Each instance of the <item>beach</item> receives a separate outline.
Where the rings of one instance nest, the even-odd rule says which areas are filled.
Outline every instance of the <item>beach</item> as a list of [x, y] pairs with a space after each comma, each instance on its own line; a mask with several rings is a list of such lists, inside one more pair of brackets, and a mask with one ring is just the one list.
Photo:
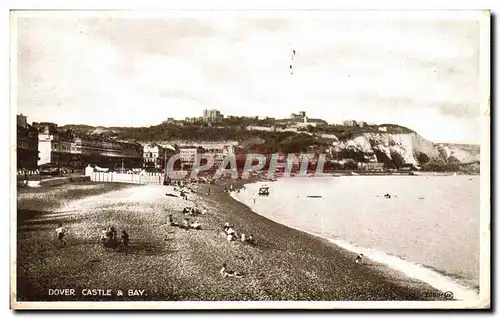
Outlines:
[[[215, 185], [199, 184], [194, 186], [196, 193], [188, 195], [188, 199], [207, 209], [206, 214], [188, 218], [201, 221], [202, 230], [186, 230], [167, 225], [167, 217], [170, 213], [177, 222], [185, 217], [181, 212], [187, 202], [180, 198], [165, 196], [173, 187], [157, 185], [134, 185], [87, 183], [77, 183], [45, 189], [23, 190], [18, 194], [17, 275], [17, 301], [71, 300], [102, 301], [121, 300], [194, 301], [198, 300], [213, 301], [239, 300], [268, 301], [298, 300], [337, 301], [411, 300], [447, 300], [443, 294], [426, 283], [412, 279], [379, 263], [367, 261], [364, 265], [354, 263], [356, 254], [340, 247], [329, 241], [280, 224], [257, 214], [224, 191], [229, 184], [240, 187], [244, 181], [226, 181]], [[105, 250], [99, 240], [100, 230], [113, 224], [119, 232], [125, 228], [130, 235], [130, 245], [127, 252]], [[223, 224], [229, 222], [238, 233], [253, 234], [256, 241], [254, 246], [236, 242], [228, 242], [223, 235]], [[59, 222], [67, 228], [67, 245], [60, 247], [54, 231]], [[229, 269], [244, 273], [242, 278], [223, 278], [219, 272], [223, 263], [227, 263]], [[55, 296], [49, 294], [49, 289], [75, 288], [76, 296]], [[82, 295], [84, 289], [110, 289], [112, 295]], [[118, 290], [143, 290], [143, 295], [115, 295]], [[84, 196], [67, 197], [69, 187], [82, 191]]]

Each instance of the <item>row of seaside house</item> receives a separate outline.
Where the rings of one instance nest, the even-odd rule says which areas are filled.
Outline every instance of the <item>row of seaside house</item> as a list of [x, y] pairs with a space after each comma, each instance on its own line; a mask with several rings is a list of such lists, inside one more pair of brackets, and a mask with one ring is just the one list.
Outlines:
[[[195, 159], [196, 153], [212, 154], [216, 166], [222, 162], [225, 156], [235, 154], [240, 165], [245, 162], [245, 153], [236, 154], [235, 149], [239, 143], [232, 141], [199, 143], [195, 144], [179, 141], [172, 145], [142, 145], [134, 141], [126, 141], [103, 137], [99, 135], [78, 135], [67, 130], [63, 130], [53, 123], [38, 123], [28, 124], [26, 116], [17, 115], [17, 171], [33, 171], [45, 165], [70, 171], [75, 170], [82, 170], [89, 165], [118, 170], [123, 169], [128, 170], [132, 169], [147, 168], [161, 170], [172, 155], [179, 153], [181, 168], [190, 167]], [[383, 163], [366, 163], [359, 169], [376, 170], [383, 170]], [[299, 166], [303, 156], [297, 156], [293, 161], [294, 166]], [[282, 155], [279, 160], [281, 162], [286, 161], [286, 156]], [[316, 159], [311, 157], [310, 162], [314, 163]], [[269, 162], [270, 158], [265, 161]]]
[[99, 136], [85, 135], [78, 136], [67, 130], [61, 130], [55, 123], [36, 123], [28, 124], [26, 116], [17, 115], [17, 170], [34, 170], [44, 165], [72, 170], [82, 169], [89, 165], [111, 168], [133, 168], [142, 167], [143, 148], [141, 144], [131, 141], [123, 141], [103, 138]]
[[45, 165], [66, 170], [81, 170], [89, 165], [118, 170], [140, 168], [162, 169], [170, 157], [174, 154], [179, 153], [181, 163], [189, 163], [193, 161], [197, 153], [202, 149], [204, 153], [212, 153], [217, 162], [221, 162], [224, 156], [234, 151], [234, 143], [205, 143], [193, 145], [188, 144], [168, 145], [164, 147], [159, 145], [142, 145], [134, 141], [127, 141], [110, 138], [105, 138], [99, 135], [78, 135], [67, 130], [63, 130], [53, 123], [36, 123], [28, 124], [26, 116], [19, 114], [17, 118], [17, 171], [33, 171]]

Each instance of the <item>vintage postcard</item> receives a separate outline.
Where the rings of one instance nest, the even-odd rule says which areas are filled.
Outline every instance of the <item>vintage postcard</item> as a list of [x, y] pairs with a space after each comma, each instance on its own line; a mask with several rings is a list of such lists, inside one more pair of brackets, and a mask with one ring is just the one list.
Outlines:
[[11, 309], [312, 309], [381, 308], [490, 309], [490, 11], [195, 11], [18, 11], [11, 11], [11, 261]]

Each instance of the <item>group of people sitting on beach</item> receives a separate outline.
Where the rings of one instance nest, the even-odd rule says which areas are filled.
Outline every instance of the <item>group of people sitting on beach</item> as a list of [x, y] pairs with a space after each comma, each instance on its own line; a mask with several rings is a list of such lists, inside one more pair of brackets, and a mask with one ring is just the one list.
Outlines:
[[255, 243], [254, 239], [253, 234], [249, 234], [247, 237], [247, 235], [243, 233], [239, 235], [236, 232], [233, 227], [227, 221], [224, 225], [223, 230], [226, 236], [227, 241], [229, 242], [238, 240], [244, 243], [253, 244]]
[[168, 216], [168, 220], [167, 224], [170, 226], [180, 227], [181, 228], [187, 230], [191, 229], [200, 230], [201, 228], [201, 223], [198, 221], [191, 222], [188, 218], [184, 218], [184, 219], [182, 223], [183, 224], [177, 223], [173, 220], [173, 218], [171, 214]]
[[173, 188], [174, 193], [167, 193], [164, 195], [171, 197], [180, 197], [187, 201], [188, 200], [188, 196], [186, 196], [190, 193], [195, 195], [196, 191], [194, 188], [188, 186], [183, 182], [179, 181], [177, 185], [179, 185]]
[[224, 190], [224, 192], [229, 194], [230, 193], [234, 191], [237, 193], [239, 193], [241, 188], [244, 188], [244, 186], [240, 187], [235, 187], [231, 184], [229, 187], [225, 187]]
[[196, 190], [194, 188], [186, 186], [184, 186], [177, 189], [174, 188], [174, 190], [178, 190], [180, 193], [180, 195], [184, 200], [188, 200], [187, 194], [192, 193], [190, 194], [195, 194], [196, 192]]
[[126, 230], [122, 230], [120, 238], [118, 240], [116, 228], [112, 226], [107, 228], [102, 229], [101, 236], [101, 241], [104, 247], [107, 248], [115, 249], [121, 246], [127, 248], [129, 244], [129, 235]]
[[[233, 226], [226, 222], [223, 228], [225, 237], [227, 238], [228, 242], [236, 241], [248, 244], [256, 244], [252, 233], [248, 235], [243, 233], [238, 234], [235, 230]], [[173, 215], [169, 213], [167, 223], [170, 226], [178, 227], [185, 230], [196, 229], [201, 229], [201, 225], [198, 220], [191, 222], [189, 218], [185, 218], [180, 222], [174, 220]], [[196, 204], [184, 207], [182, 210], [183, 215], [193, 216], [198, 215], [203, 215], [207, 213], [207, 209], [198, 207]], [[187, 193], [196, 193], [192, 188], [188, 187], [186, 183], [179, 183], [174, 189], [175, 192], [179, 192], [182, 199], [187, 200]], [[226, 263], [224, 263], [219, 272], [225, 278], [227, 277], [242, 278], [243, 274], [237, 271], [229, 270]], [[225, 192], [229, 193], [233, 191], [239, 191], [231, 184], [229, 187], [225, 188]], [[210, 187], [206, 194], [211, 195]], [[175, 196], [172, 194], [167, 194], [167, 196]]]
[[[116, 228], [112, 226], [107, 228], [102, 229], [101, 236], [101, 242], [105, 248], [110, 248], [115, 249], [121, 246], [127, 248], [129, 244], [129, 235], [126, 230], [122, 230], [120, 238], [118, 240]], [[66, 245], [65, 234], [66, 236], [66, 230], [60, 222], [56, 229], [56, 233], [58, 241], [63, 245]]]
[[192, 216], [195, 215], [203, 215], [207, 213], [207, 210], [205, 209], [201, 209], [197, 207], [190, 206], [186, 206], [182, 211], [183, 214]]

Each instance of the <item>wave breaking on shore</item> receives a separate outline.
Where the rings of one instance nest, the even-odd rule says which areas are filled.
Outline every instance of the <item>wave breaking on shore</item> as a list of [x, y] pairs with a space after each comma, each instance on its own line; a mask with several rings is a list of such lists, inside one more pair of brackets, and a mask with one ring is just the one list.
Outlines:
[[[456, 279], [438, 272], [425, 266], [386, 253], [375, 249], [361, 247], [341, 239], [331, 238], [320, 234], [307, 231], [275, 220], [277, 222], [287, 227], [321, 238], [325, 239], [341, 248], [359, 254], [363, 254], [368, 259], [378, 263], [383, 264], [393, 270], [403, 273], [406, 277], [423, 282], [444, 293], [452, 292], [453, 300], [470, 301], [479, 300], [479, 293], [478, 289], [472, 287]], [[256, 214], [262, 215], [252, 207], [239, 198], [237, 192], [231, 192], [230, 195], [233, 199], [248, 207]]]

